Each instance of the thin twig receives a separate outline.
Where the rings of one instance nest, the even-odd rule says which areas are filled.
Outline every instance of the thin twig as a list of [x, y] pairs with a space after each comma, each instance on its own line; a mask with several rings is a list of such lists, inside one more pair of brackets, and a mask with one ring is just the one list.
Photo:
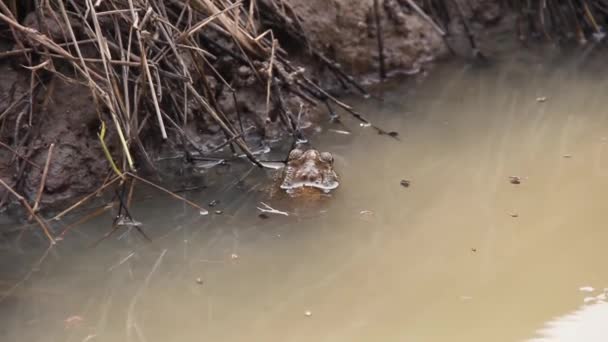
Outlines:
[[37, 215], [24, 197], [19, 194], [3, 180], [0, 178], [0, 184], [22, 203], [23, 206], [36, 221], [37, 222], [52, 245], [56, 243], [50, 232], [50, 230], [46, 223]]
[[278, 210], [273, 208], [267, 204], [263, 202], [260, 202], [260, 204], [265, 208], [257, 207], [257, 209], [262, 213], [274, 214], [278, 215], [289, 216], [289, 214], [287, 212]]
[[122, 178], [116, 175], [113, 179], [104, 184], [94, 191], [84, 197], [68, 208], [64, 210], [52, 218], [50, 220], [60, 220], [64, 216], [73, 210], [79, 207], [90, 199], [98, 195], [102, 191]]
[[203, 215], [207, 215], [209, 211], [205, 209], [199, 205], [183, 197], [178, 195], [171, 191], [154, 183], [149, 181], [134, 174], [129, 172], [126, 173], [126, 174], [136, 179], [157, 189], [168, 194], [173, 197], [184, 202], [197, 209], [198, 209], [200, 214]]
[[12, 152], [14, 155], [21, 159], [22, 159], [29, 164], [34, 167], [41, 170], [43, 168], [31, 161], [27, 158], [21, 154], [19, 153], [8, 145], [0, 141], [0, 146], [1, 146]]
[[[35, 213], [39, 211], [38, 210], [39, 202], [42, 196], [46, 182], [47, 177], [51, 159], [53, 150], [55, 145], [54, 143], [51, 143], [48, 150], [46, 162], [44, 168], [40, 182], [40, 184], [34, 203], [33, 210]], [[32, 216], [31, 215], [28, 219], [29, 222], [32, 218]]]

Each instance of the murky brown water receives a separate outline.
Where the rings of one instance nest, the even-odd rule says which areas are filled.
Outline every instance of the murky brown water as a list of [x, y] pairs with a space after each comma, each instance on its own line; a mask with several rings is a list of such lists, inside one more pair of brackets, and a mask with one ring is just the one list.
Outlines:
[[[313, 139], [315, 147], [333, 152], [343, 184], [329, 201], [297, 207], [292, 201], [268, 199], [256, 189], [269, 182], [264, 172], [255, 171], [238, 186], [236, 178], [188, 196], [201, 204], [218, 198], [221, 215], [199, 216], [196, 211], [161, 196], [142, 201], [133, 211], [155, 243], [145, 244], [136, 232], [119, 232], [96, 248], [87, 247], [109, 229], [107, 216], [73, 231], [42, 259], [45, 241], [32, 232], [0, 239], [0, 340], [7, 341], [523, 341], [546, 336], [546, 341], [604, 341], [608, 339], [608, 311], [604, 293], [608, 278], [605, 268], [608, 236], [608, 104], [605, 94], [608, 72], [601, 67], [604, 59], [580, 53], [566, 56], [549, 50], [541, 56], [523, 53], [503, 58], [495, 65], [479, 69], [455, 62], [438, 66], [426, 80], [410, 81], [388, 91], [384, 102], [350, 99], [379, 125], [400, 132], [400, 142], [381, 136], [346, 119], [350, 136], [328, 130]], [[256, 208], [261, 200], [290, 213], [289, 217], [258, 218]], [[510, 184], [509, 176], [521, 176], [521, 185]], [[399, 185], [402, 178], [412, 181], [408, 189]]]

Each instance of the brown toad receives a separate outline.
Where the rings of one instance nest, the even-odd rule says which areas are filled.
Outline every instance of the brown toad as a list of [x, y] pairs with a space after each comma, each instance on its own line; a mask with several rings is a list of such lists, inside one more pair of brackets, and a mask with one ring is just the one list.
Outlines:
[[333, 164], [334, 160], [332, 154], [328, 152], [320, 152], [314, 149], [304, 151], [296, 148], [290, 152], [287, 163], [283, 172], [280, 188], [291, 194], [305, 190], [319, 190], [325, 194], [335, 189], [339, 186], [338, 177], [333, 168]]

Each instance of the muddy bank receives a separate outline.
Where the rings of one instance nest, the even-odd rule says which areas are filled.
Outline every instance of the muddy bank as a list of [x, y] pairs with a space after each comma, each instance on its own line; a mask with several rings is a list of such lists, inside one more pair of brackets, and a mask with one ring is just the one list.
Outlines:
[[[298, 94], [290, 84], [301, 73], [333, 94], [356, 89], [358, 85], [376, 81], [380, 61], [378, 50], [377, 29], [372, 0], [290, 1], [280, 5], [272, 1], [260, 1], [252, 32], [259, 34], [272, 28], [285, 57], [303, 70], [274, 70], [283, 80], [280, 87], [273, 88], [269, 109], [267, 105], [267, 82], [260, 75], [268, 73], [269, 61], [245, 61], [236, 51], [243, 48], [226, 37], [213, 32], [201, 37], [205, 48], [215, 57], [209, 65], [214, 69], [200, 85], [211, 105], [233, 125], [243, 131], [242, 135], [252, 150], [261, 150], [270, 145], [292, 144], [288, 136], [310, 134], [307, 130], [329, 116], [323, 101], [305, 101], [319, 94]], [[88, 194], [112, 176], [113, 172], [99, 139], [100, 119], [107, 124], [106, 146], [116, 162], [125, 165], [125, 158], [109, 111], [101, 106], [90, 90], [65, 61], [44, 58], [35, 51], [43, 51], [39, 43], [25, 40], [16, 45], [8, 25], [3, 25], [0, 67], [3, 75], [0, 81], [0, 113], [3, 113], [0, 139], [6, 146], [0, 149], [0, 178], [32, 203], [37, 196], [50, 146], [54, 145], [40, 201], [41, 209], [64, 206], [75, 198]], [[218, 154], [225, 159], [239, 150], [226, 143], [228, 138], [220, 123], [204, 114], [205, 108], [189, 98], [186, 104], [177, 106], [187, 108], [182, 127], [168, 132], [169, 139], [159, 139], [159, 127], [154, 125], [154, 108], [148, 105], [137, 109], [146, 113], [135, 128], [139, 131], [129, 143], [138, 171], [160, 180], [156, 164], [157, 158], [180, 153], [186, 162]], [[380, 1], [378, 16], [383, 38], [384, 64], [387, 72], [417, 73], [425, 63], [449, 54], [450, 50], [437, 27], [403, 0]], [[496, 23], [501, 17], [499, 1], [481, 0], [468, 2], [464, 8], [464, 18], [478, 29]], [[50, 11], [42, 16], [31, 13], [18, 18], [21, 23], [42, 33], [60, 43], [70, 42], [65, 36], [66, 28]], [[437, 24], [464, 40], [461, 20], [453, 6], [447, 6], [443, 24], [437, 15]], [[20, 49], [20, 43], [34, 49], [29, 62], [22, 55], [5, 52]], [[198, 60], [184, 58], [187, 67], [193, 73], [199, 71]], [[100, 58], [93, 45], [81, 52], [88, 58]], [[43, 64], [51, 62], [55, 69], [73, 75], [76, 80], [63, 77]], [[78, 39], [88, 38], [82, 25], [73, 25]], [[1, 187], [2, 207], [14, 199]], [[34, 75], [24, 66], [42, 64]], [[156, 77], [177, 77], [167, 74]]]

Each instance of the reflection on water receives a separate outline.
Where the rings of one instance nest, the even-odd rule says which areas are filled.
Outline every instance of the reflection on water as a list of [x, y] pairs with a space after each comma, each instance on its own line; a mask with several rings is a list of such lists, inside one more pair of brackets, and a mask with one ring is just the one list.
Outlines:
[[546, 324], [545, 328], [541, 329], [538, 333], [541, 337], [531, 339], [530, 342], [573, 342], [577, 341], [594, 342], [603, 342], [607, 340], [608, 334], [608, 325], [606, 322], [608, 315], [608, 303], [601, 301], [600, 302], [584, 306], [579, 309], [561, 317], [552, 320]]
[[[333, 153], [342, 185], [330, 198], [311, 202], [268, 197], [266, 190], [271, 181], [267, 171], [254, 169], [244, 178], [227, 172], [224, 181], [187, 196], [201, 205], [215, 200], [208, 217], [161, 195], [141, 201], [131, 212], [154, 242], [148, 245], [136, 231], [121, 230], [96, 248], [88, 248], [109, 229], [107, 215], [74, 230], [54, 249], [44, 254], [44, 237], [33, 231], [0, 238], [0, 334], [2, 341], [474, 341], [522, 341], [541, 336], [535, 332], [554, 318], [576, 310], [590, 295], [578, 289], [590, 285], [601, 289], [608, 284], [605, 268], [608, 173], [607, 73], [603, 57], [590, 54], [562, 55], [551, 51], [540, 54], [523, 53], [504, 57], [497, 64], [478, 69], [458, 62], [439, 65], [426, 79], [411, 80], [386, 91], [384, 102], [350, 99], [362, 112], [369, 113], [377, 125], [400, 132], [399, 141], [379, 135], [344, 116], [344, 125], [333, 124], [312, 140], [315, 147]], [[577, 314], [581, 324], [574, 330], [599, 331], [596, 317], [605, 316], [605, 303], [586, 306]], [[258, 218], [260, 202], [290, 214]], [[565, 337], [565, 324], [546, 330], [546, 336]], [[520, 184], [511, 184], [509, 176], [520, 177]], [[403, 179], [410, 180], [409, 188], [399, 185]]]

